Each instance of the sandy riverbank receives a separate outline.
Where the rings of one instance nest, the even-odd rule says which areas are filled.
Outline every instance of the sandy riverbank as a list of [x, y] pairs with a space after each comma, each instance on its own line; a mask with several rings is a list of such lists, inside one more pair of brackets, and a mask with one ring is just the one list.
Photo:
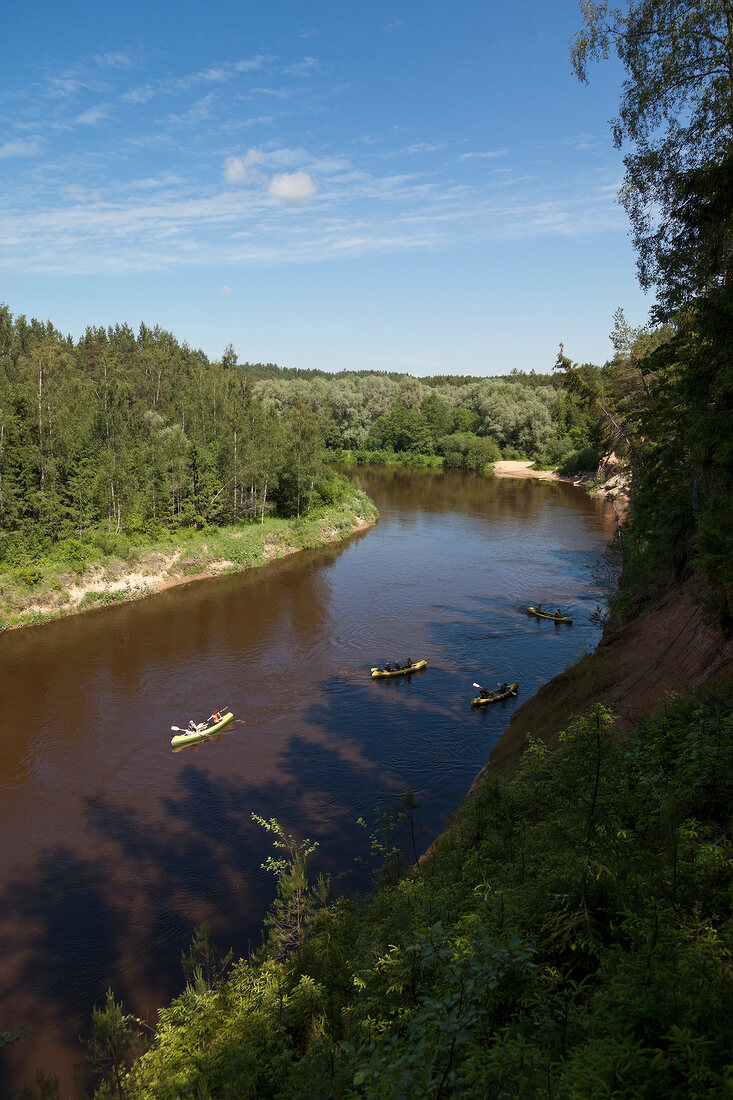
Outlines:
[[[594, 496], [604, 497], [612, 503], [619, 519], [623, 519], [628, 509], [629, 493], [627, 477], [620, 469], [615, 456], [611, 455], [604, 458], [597, 472], [585, 472], [572, 476], [564, 476], [552, 470], [534, 469], [531, 461], [521, 460], [501, 460], [493, 464], [494, 475], [501, 478], [528, 479], [555, 482], [562, 482], [585, 488]], [[593, 488], [587, 488], [592, 482]]]
[[571, 477], [564, 477], [551, 470], [544, 470], [534, 469], [532, 461], [508, 460], [503, 460], [492, 463], [495, 476], [525, 479], [533, 479], [549, 481], [563, 481], [573, 483], [577, 480]]
[[189, 536], [178, 545], [138, 547], [128, 561], [112, 556], [95, 560], [74, 571], [46, 565], [31, 585], [24, 583], [22, 574], [0, 573], [0, 631], [23, 628], [118, 603], [141, 599], [174, 587], [266, 565], [270, 562], [298, 552], [342, 541], [372, 526], [379, 519], [376, 507], [361, 493], [347, 505], [293, 521], [267, 519], [263, 525], [255, 524], [240, 528], [214, 529]]

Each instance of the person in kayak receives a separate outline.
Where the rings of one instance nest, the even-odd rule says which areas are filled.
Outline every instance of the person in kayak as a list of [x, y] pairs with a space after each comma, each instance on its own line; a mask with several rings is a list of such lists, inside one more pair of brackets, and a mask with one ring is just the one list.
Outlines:
[[508, 690], [508, 686], [506, 682], [504, 682], [501, 687], [500, 692], [504, 693]]
[[557, 608], [556, 613], [556, 617], [558, 618], [562, 618], [563, 616], [561, 609]]

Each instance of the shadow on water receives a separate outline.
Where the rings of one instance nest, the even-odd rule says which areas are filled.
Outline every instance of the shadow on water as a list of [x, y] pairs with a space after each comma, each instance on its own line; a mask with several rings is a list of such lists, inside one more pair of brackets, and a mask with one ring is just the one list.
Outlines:
[[[379, 810], [391, 810], [408, 787], [423, 801], [418, 816], [424, 849], [455, 809], [518, 705], [597, 637], [586, 619], [566, 631], [523, 615], [523, 600], [565, 600], [577, 611], [588, 594], [587, 576], [574, 546], [599, 547], [605, 534], [593, 506], [564, 486], [489, 481], [477, 474], [370, 470], [368, 488], [383, 515], [375, 530], [338, 548], [301, 554], [262, 571], [164, 594], [149, 601], [2, 641], [8, 682], [3, 721], [20, 736], [0, 749], [0, 794], [18, 849], [6, 854], [0, 899], [0, 996], [7, 1010], [0, 1029], [32, 1024], [33, 1038], [0, 1050], [0, 1073], [17, 1088], [40, 1066], [59, 1072], [81, 1057], [76, 1038], [109, 985], [134, 1013], [148, 1019], [183, 986], [179, 955], [205, 917], [219, 946], [243, 953], [259, 940], [275, 883], [261, 865], [272, 850], [269, 836], [251, 818], [252, 812], [281, 821], [287, 831], [319, 841], [312, 870], [348, 875], [339, 886], [353, 891], [365, 888], [370, 876], [353, 861], [369, 854], [369, 832], [355, 824], [360, 815], [373, 827]], [[247, 726], [176, 754], [170, 753], [170, 723], [183, 725], [208, 698], [242, 715]], [[490, 686], [503, 679], [520, 682], [520, 698], [472, 712], [473, 680]], [[368, 666], [408, 656], [429, 661], [424, 673], [372, 682]]]
[[[274, 895], [274, 878], [260, 866], [272, 851], [269, 837], [250, 815], [278, 818], [288, 831], [320, 841], [312, 871], [345, 876], [337, 889], [366, 889], [370, 875], [354, 861], [368, 858], [368, 835], [356, 823], [351, 793], [365, 790], [365, 810], [373, 804], [396, 805], [400, 793], [392, 777], [381, 769], [379, 742], [370, 733], [395, 724], [390, 703], [377, 695], [367, 699], [370, 719], [365, 725], [352, 719], [362, 712], [372, 683], [355, 692], [346, 722], [341, 706], [312, 708], [312, 716], [322, 723], [327, 743], [296, 734], [288, 740], [280, 762], [280, 778], [255, 785], [214, 777], [193, 761], [184, 763], [172, 794], [163, 798], [155, 830], [142, 829], [136, 810], [101, 795], [87, 800], [85, 817], [104, 854], [98, 859], [80, 857], [63, 845], [45, 852], [36, 864], [7, 884], [0, 898], [3, 921], [33, 925], [33, 940], [0, 982], [0, 997], [4, 1002], [12, 989], [28, 988], [45, 1004], [40, 1026], [74, 1020], [76, 1034], [88, 1031], [90, 1005], [101, 1002], [109, 985], [128, 1010], [144, 1015], [180, 992], [183, 980], [178, 961], [200, 921], [208, 918], [219, 946], [244, 954], [261, 938], [263, 916]], [[17, 1047], [0, 1049], [0, 1081], [15, 1081], [16, 1055], [22, 1054], [22, 1039]], [[82, 1048], [70, 1046], [69, 1055], [81, 1062]], [[0, 953], [9, 945], [0, 936]]]

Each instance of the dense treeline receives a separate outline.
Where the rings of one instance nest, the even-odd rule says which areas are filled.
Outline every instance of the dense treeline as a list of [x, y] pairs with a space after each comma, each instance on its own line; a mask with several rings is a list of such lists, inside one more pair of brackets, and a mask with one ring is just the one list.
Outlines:
[[[627, 72], [613, 129], [616, 145], [629, 142], [621, 200], [630, 215], [641, 283], [657, 293], [651, 316], [663, 327], [661, 340], [648, 333], [629, 358], [631, 384], [616, 415], [614, 429], [625, 435], [633, 465], [633, 492], [630, 516], [617, 547], [622, 568], [621, 598], [615, 603], [618, 614], [627, 616], [661, 587], [695, 576], [702, 578], [709, 593], [708, 606], [726, 632], [733, 630], [733, 487], [731, 480], [733, 397], [733, 0], [712, 0], [704, 5], [671, 0], [648, 3], [631, 0], [622, 8], [609, 9], [605, 2], [583, 2], [584, 27], [576, 37], [571, 56], [578, 76], [586, 81], [589, 62], [616, 53]], [[564, 360], [563, 365], [607, 425], [614, 414], [597, 382]]]
[[553, 466], [594, 442], [583, 403], [557, 375], [518, 374], [496, 379], [438, 378], [424, 381], [404, 375], [363, 372], [336, 375], [280, 369], [272, 364], [239, 364], [231, 346], [217, 363], [158, 328], [90, 328], [76, 343], [49, 324], [12, 316], [6, 306], [0, 311], [0, 561], [39, 552], [57, 540], [102, 538], [103, 534], [154, 537], [165, 529], [237, 522], [263, 515], [270, 504], [282, 514], [299, 514], [339, 493], [337, 478], [327, 474], [323, 458], [338, 459], [348, 455], [384, 462], [396, 453], [450, 467], [483, 469], [500, 457], [532, 458]]
[[420, 810], [412, 799], [373, 846], [382, 855], [374, 896], [362, 902], [330, 898], [327, 882], [308, 879], [311, 843], [295, 841], [276, 821], [262, 822], [280, 849], [269, 863], [279, 885], [264, 944], [249, 961], [217, 960], [205, 927], [183, 959], [188, 985], [161, 1015], [151, 1047], [126, 1074], [123, 1060], [141, 1039], [133, 1021], [112, 998], [96, 1013], [89, 1065], [102, 1083], [96, 1095], [155, 1100], [204, 1096], [265, 1098], [450, 1096], [467, 1098], [636, 1097], [705, 1097], [728, 1094], [731, 1070], [728, 1038], [733, 1028], [733, 986], [731, 982], [733, 849], [728, 828], [733, 770], [733, 717], [729, 697], [711, 695], [672, 704], [622, 739], [602, 707], [570, 725], [555, 754], [537, 742], [524, 755], [519, 776], [511, 782], [491, 780], [468, 802], [439, 846], [406, 874], [400, 853]]
[[505, 377], [484, 379], [463, 377], [427, 379], [363, 372], [327, 376], [313, 371], [307, 378], [280, 375], [259, 381], [254, 388], [265, 404], [282, 414], [301, 403], [313, 410], [326, 409], [330, 418], [327, 444], [334, 452], [347, 451], [361, 461], [388, 461], [393, 454], [412, 455], [414, 462], [435, 456], [443, 466], [482, 469], [499, 458], [530, 458], [552, 467], [593, 444], [583, 401], [573, 396], [560, 376], [527, 374], [515, 371]]
[[90, 328], [78, 342], [64, 337], [49, 324], [12, 317], [6, 307], [0, 310], [0, 561], [40, 551], [59, 539], [103, 539], [103, 534], [154, 537], [163, 529], [230, 523], [264, 516], [270, 502], [284, 515], [299, 515], [318, 503], [330, 502], [343, 490], [338, 478], [324, 468], [325, 417], [295, 402], [280, 415], [256, 395], [250, 375], [231, 354], [214, 364], [164, 331], [141, 326], [137, 334], [123, 324], [110, 329]]

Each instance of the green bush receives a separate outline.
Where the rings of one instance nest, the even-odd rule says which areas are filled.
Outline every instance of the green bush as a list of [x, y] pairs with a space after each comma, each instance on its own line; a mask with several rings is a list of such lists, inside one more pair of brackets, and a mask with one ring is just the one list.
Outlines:
[[42, 573], [39, 567], [29, 564], [17, 570], [16, 575], [19, 581], [27, 587], [32, 587], [39, 583], [42, 577]]
[[571, 453], [565, 460], [560, 468], [560, 473], [566, 476], [571, 476], [583, 472], [596, 472], [600, 463], [601, 457], [597, 450], [592, 446], [588, 446], [579, 451]]

